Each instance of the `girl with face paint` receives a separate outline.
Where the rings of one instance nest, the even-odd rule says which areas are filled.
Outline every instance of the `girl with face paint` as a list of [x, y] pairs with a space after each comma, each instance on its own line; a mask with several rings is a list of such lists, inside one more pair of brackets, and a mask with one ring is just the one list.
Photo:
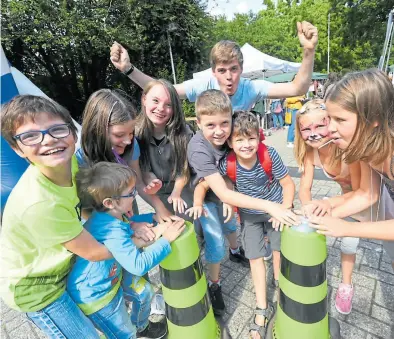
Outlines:
[[[299, 197], [303, 206], [303, 213], [307, 216], [319, 216], [330, 215], [333, 210], [342, 204], [353, 195], [355, 191], [360, 189], [360, 163], [356, 162], [349, 165], [341, 159], [340, 150], [331, 140], [329, 130], [330, 119], [323, 100], [317, 99], [307, 102], [297, 113], [295, 130], [295, 158], [302, 173], [299, 191]], [[343, 314], [349, 314], [351, 310], [353, 294], [352, 273], [356, 257], [356, 252], [359, 238], [344, 237], [341, 243], [341, 257], [343, 281], [339, 286], [336, 298], [336, 309]], [[315, 168], [320, 168], [326, 176], [339, 184], [343, 194], [338, 197], [312, 201], [311, 191]], [[370, 209], [350, 217], [353, 222], [367, 220], [371, 213]], [[370, 191], [368, 179], [363, 185], [362, 190]]]

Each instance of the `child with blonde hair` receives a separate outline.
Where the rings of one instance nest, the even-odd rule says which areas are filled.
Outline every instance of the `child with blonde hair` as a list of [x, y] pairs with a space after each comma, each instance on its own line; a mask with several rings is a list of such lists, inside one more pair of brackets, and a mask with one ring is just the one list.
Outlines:
[[[299, 191], [299, 197], [303, 206], [304, 213], [308, 215], [322, 215], [329, 214], [353, 195], [355, 190], [360, 190], [371, 197], [370, 205], [377, 200], [377, 192], [371, 192], [369, 180], [361, 182], [360, 177], [360, 163], [356, 162], [348, 165], [340, 156], [340, 149], [331, 141], [328, 128], [329, 118], [324, 101], [320, 99], [315, 99], [304, 104], [297, 114], [296, 118], [295, 157], [302, 174]], [[341, 242], [342, 282], [339, 286], [336, 298], [336, 309], [343, 314], [349, 314], [351, 310], [353, 294], [352, 275], [356, 257], [356, 252], [359, 239], [351, 237], [344, 237]], [[343, 195], [313, 202], [311, 191], [315, 168], [320, 168], [328, 179], [332, 179], [340, 185]], [[355, 221], [369, 220], [373, 209], [369, 208], [363, 213], [355, 214], [349, 219]]]

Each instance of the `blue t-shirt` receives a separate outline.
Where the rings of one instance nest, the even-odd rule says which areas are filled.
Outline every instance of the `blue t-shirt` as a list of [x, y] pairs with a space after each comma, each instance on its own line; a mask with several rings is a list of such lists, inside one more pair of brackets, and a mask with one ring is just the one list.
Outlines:
[[[288, 171], [279, 155], [274, 148], [267, 146], [270, 157], [272, 161], [272, 174], [273, 178], [271, 183], [269, 185], [269, 178], [261, 165], [259, 159], [257, 159], [256, 163], [252, 169], [245, 169], [237, 161], [236, 168], [236, 179], [235, 188], [238, 192], [252, 197], [266, 200], [282, 204], [283, 198], [282, 186], [278, 182], [288, 174]], [[227, 175], [227, 157], [221, 159], [219, 163], [219, 170], [222, 175]], [[265, 212], [251, 209], [240, 208], [241, 212], [252, 214], [265, 214]]]
[[[131, 161], [138, 160], [140, 156], [140, 148], [138, 142], [136, 138], [134, 138], [134, 142], [133, 140], [134, 146], [133, 151], [131, 155]], [[83, 152], [82, 148], [79, 148], [76, 152], [75, 154], [78, 162], [79, 167], [85, 165], [84, 153]], [[128, 159], [125, 159], [126, 163]]]
[[[252, 80], [241, 77], [236, 91], [234, 95], [230, 96], [231, 102], [233, 107], [233, 111], [242, 110], [250, 110], [255, 103], [267, 97], [269, 89], [273, 84], [264, 80]], [[220, 90], [219, 83], [215, 77], [209, 77], [211, 78], [199, 79], [194, 79], [186, 81], [183, 83], [188, 101], [195, 102], [197, 97], [205, 90], [214, 89]]]
[[[84, 225], [85, 229], [99, 242], [105, 245], [112, 254], [114, 258], [97, 262], [92, 262], [78, 256], [74, 265], [67, 279], [67, 289], [71, 297], [86, 314], [94, 313], [109, 303], [115, 295], [119, 287], [123, 269], [130, 273], [137, 276], [142, 276], [155, 266], [159, 264], [171, 251], [170, 243], [166, 239], [161, 238], [154, 243], [143, 250], [137, 248], [132, 240], [133, 231], [130, 226], [129, 222], [124, 222], [104, 212], [97, 212], [95, 211]], [[144, 221], [152, 223], [152, 214], [148, 214], [143, 221], [142, 216], [138, 216], [138, 222]]]

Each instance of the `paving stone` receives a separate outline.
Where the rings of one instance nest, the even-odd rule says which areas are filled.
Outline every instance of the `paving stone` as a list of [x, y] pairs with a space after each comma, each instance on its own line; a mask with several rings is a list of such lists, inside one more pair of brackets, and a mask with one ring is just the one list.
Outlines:
[[340, 324], [340, 328], [341, 338], [346, 339], [366, 339], [367, 333], [364, 331], [358, 328], [347, 323], [337, 319], [338, 320]]
[[231, 293], [231, 297], [236, 299], [252, 309], [254, 309], [256, 305], [256, 298], [255, 293], [252, 292], [240, 287], [241, 286], [236, 286]]
[[373, 317], [381, 321], [386, 323], [386, 324], [390, 325], [394, 323], [394, 311], [386, 308], [381, 307], [377, 305], [373, 304], [372, 307], [372, 313], [371, 313]]
[[370, 334], [367, 334], [367, 335], [366, 339], [379, 339], [379, 338]]
[[392, 274], [394, 274], [393, 269], [391, 262], [387, 262], [382, 260], [380, 263], [379, 269], [382, 271]]
[[394, 285], [394, 274], [392, 274], [379, 270], [373, 269], [369, 267], [362, 265], [361, 264], [359, 272], [362, 274], [375, 279], [379, 281], [382, 281], [392, 285]]
[[26, 316], [22, 313], [20, 313], [12, 310], [13, 314], [15, 312], [15, 316], [14, 316], [11, 318], [7, 318], [3, 320], [5, 323], [6, 331], [9, 333], [15, 329], [20, 327], [21, 326], [26, 322], [27, 322]]
[[333, 246], [337, 239], [338, 238], [327, 236], [326, 238], [326, 242], [327, 246]]
[[[377, 250], [365, 249], [364, 253], [364, 257], [362, 259], [361, 264], [364, 265], [374, 268], [378, 269], [381, 255], [381, 253], [376, 251]], [[376, 245], [379, 246], [381, 245]]]
[[37, 339], [39, 338], [35, 331], [33, 329], [29, 322], [24, 322], [20, 327], [13, 331], [10, 331], [9, 334], [10, 338], [15, 339]]
[[384, 338], [388, 338], [391, 334], [391, 328], [387, 325], [380, 321], [374, 319], [354, 310], [347, 316], [347, 322], [352, 325], [356, 326], [361, 329], [373, 334], [378, 334]]
[[394, 311], [394, 286], [385, 283], [380, 281], [378, 281], [376, 287], [375, 293], [375, 297], [374, 299], [375, 303], [388, 309], [392, 311]]
[[233, 290], [235, 286], [238, 286], [240, 281], [243, 279], [244, 275], [241, 273], [234, 271], [232, 271], [224, 280], [222, 284], [222, 292], [228, 294]]
[[360, 286], [355, 286], [354, 290], [353, 307], [354, 310], [357, 310], [368, 315], [370, 314], [373, 295], [373, 290]]
[[235, 312], [232, 314], [230, 316], [226, 323], [228, 329], [230, 334], [233, 338], [237, 338], [243, 330], [245, 326], [248, 326], [253, 313], [252, 309], [242, 304], [239, 304]]
[[327, 274], [327, 279], [328, 285], [329, 285], [335, 288], [338, 288], [338, 285], [341, 283], [341, 279], [338, 277], [334, 276], [330, 274]]
[[381, 254], [382, 249], [382, 245], [377, 244], [364, 239], [360, 239], [359, 246], [360, 247], [361, 247], [372, 250], [378, 250], [379, 253], [379, 250]]
[[228, 259], [229, 260], [223, 261], [225, 262], [221, 265], [227, 267], [233, 271], [236, 271], [242, 273], [244, 276], [250, 272], [250, 268], [245, 267], [238, 263], [232, 262], [232, 261]]
[[10, 339], [8, 334], [6, 330], [4, 322], [3, 321], [0, 325], [0, 338], [5, 339]]
[[356, 273], [358, 272], [353, 272], [352, 277], [353, 284], [357, 285], [355, 286], [360, 286], [368, 288], [372, 290], [375, 288], [375, 280], [366, 276]]

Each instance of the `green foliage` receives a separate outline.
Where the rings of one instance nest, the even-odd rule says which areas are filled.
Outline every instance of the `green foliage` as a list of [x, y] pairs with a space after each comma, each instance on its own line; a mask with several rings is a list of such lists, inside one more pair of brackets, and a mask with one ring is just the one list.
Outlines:
[[167, 28], [170, 22], [176, 24], [178, 29], [170, 33], [172, 48], [176, 65], [183, 77], [188, 77], [202, 60], [201, 46], [205, 46], [211, 24], [210, 20], [199, 1], [168, 0], [164, 1], [112, 0], [10, 0], [2, 2], [2, 41], [7, 56], [13, 65], [22, 71], [50, 96], [70, 109], [75, 118], [79, 116], [87, 99], [92, 92], [104, 87], [119, 87], [128, 91], [139, 102], [139, 89], [112, 67], [109, 58], [109, 49], [114, 39], [128, 48], [131, 59], [139, 69], [155, 76], [159, 75], [172, 81], [167, 35]]
[[305, 20], [311, 22], [319, 29], [319, 43], [316, 51], [315, 64], [315, 71], [326, 71], [328, 54], [328, 15], [330, 11], [330, 71], [358, 70], [377, 66], [384, 40], [387, 17], [389, 10], [394, 7], [394, 0], [376, 0], [352, 1], [358, 5], [345, 5], [351, 1], [339, 0], [304, 0], [300, 5], [296, 5], [294, 1], [280, 1], [276, 9], [271, 0], [265, 0], [267, 8], [255, 15], [236, 15], [233, 20], [228, 21], [223, 17], [214, 18], [215, 25], [211, 39], [211, 45], [222, 39], [229, 39], [238, 42], [241, 46], [246, 42], [265, 53], [283, 59], [296, 62], [300, 62], [302, 58], [302, 53], [297, 36], [296, 27], [296, 22]]

